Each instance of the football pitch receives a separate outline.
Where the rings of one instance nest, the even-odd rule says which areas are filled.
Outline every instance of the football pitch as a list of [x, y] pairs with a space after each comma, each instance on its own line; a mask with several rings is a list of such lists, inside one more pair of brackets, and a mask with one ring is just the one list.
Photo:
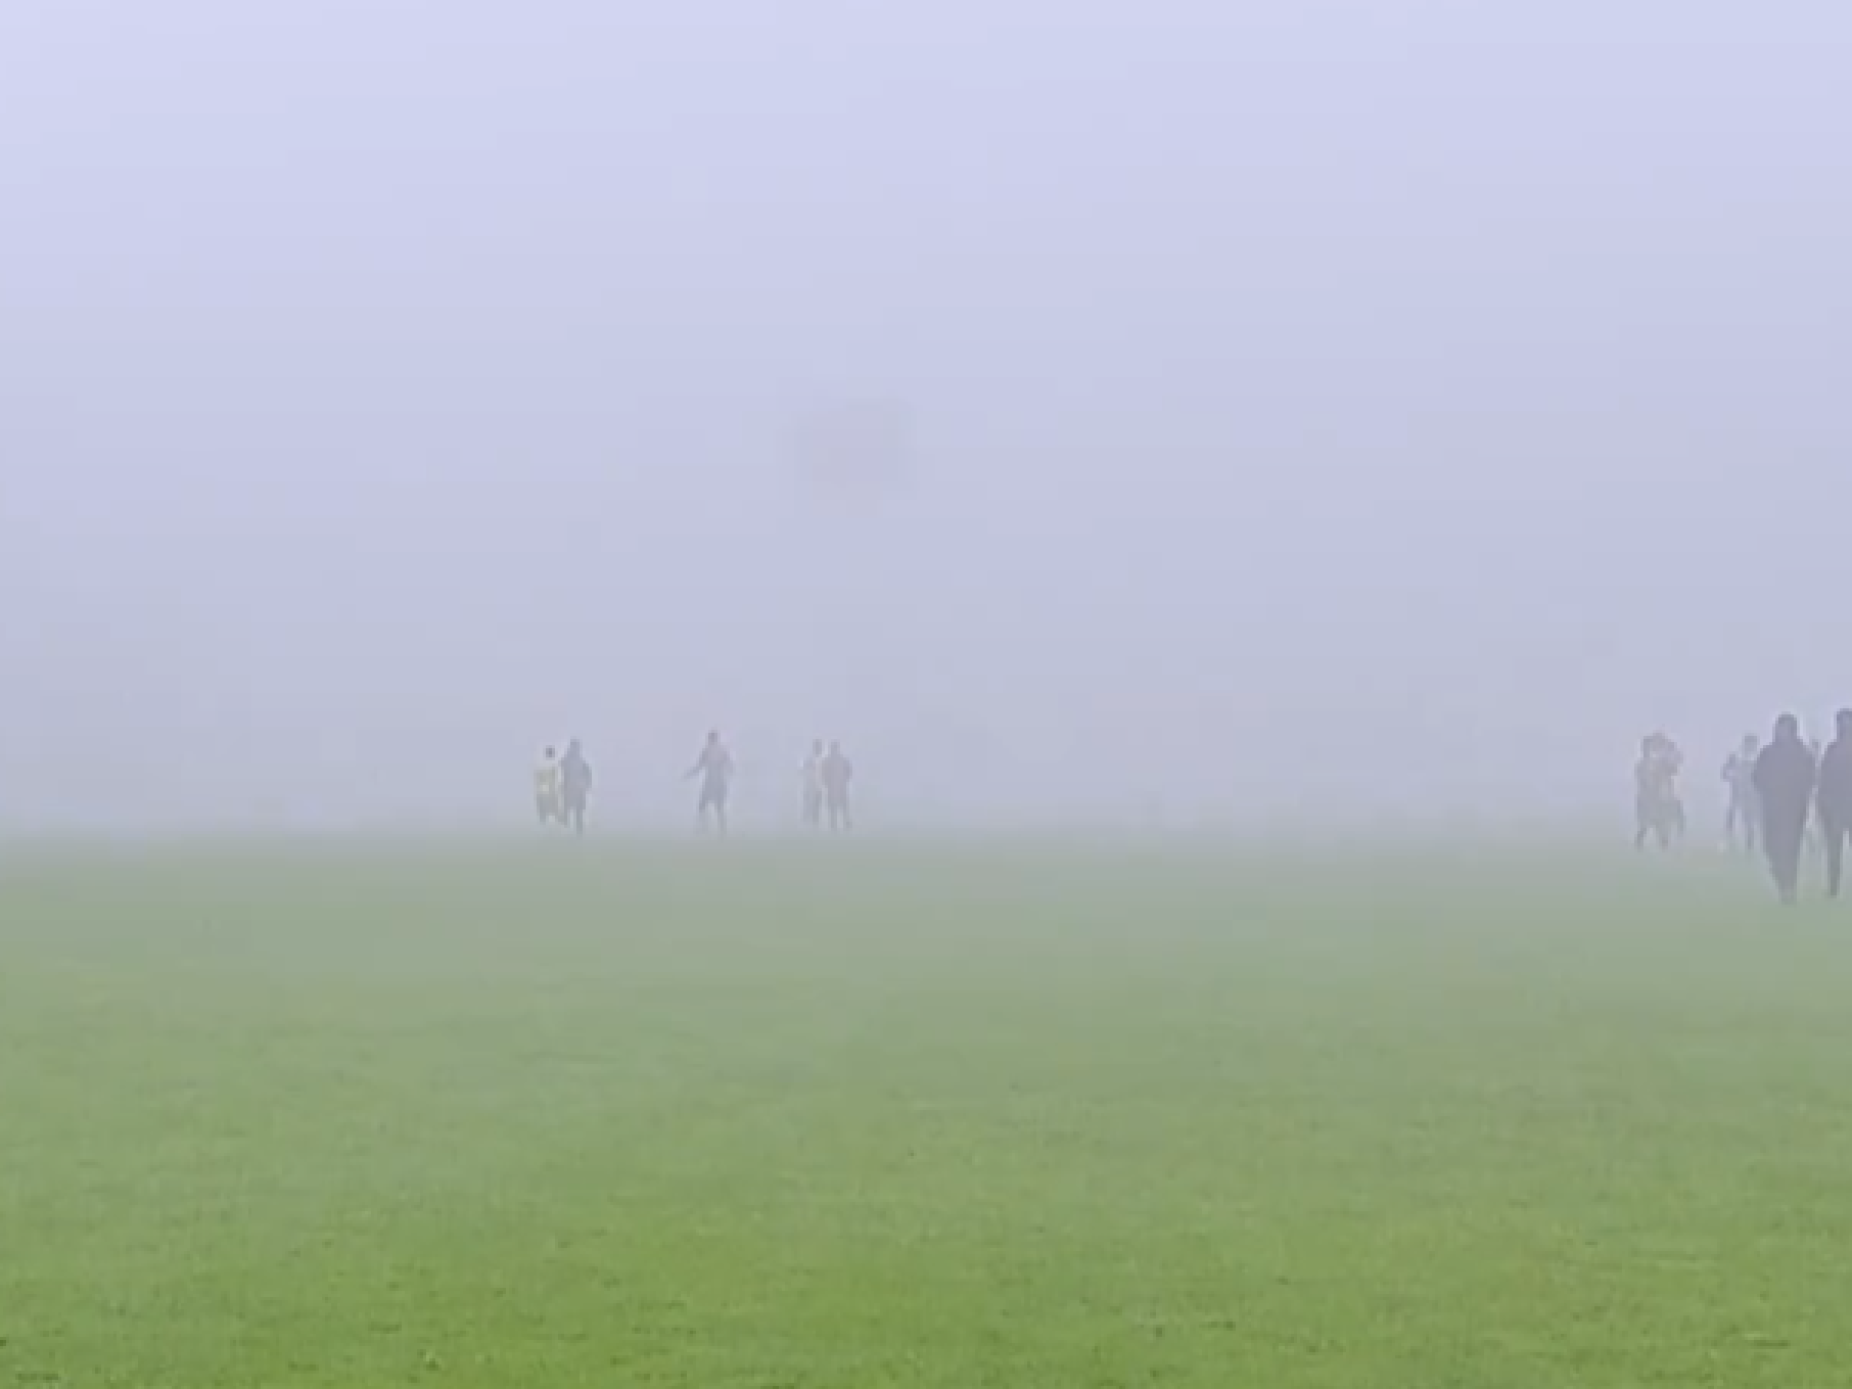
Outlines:
[[0, 854], [0, 1386], [258, 1389], [263, 1386], [702, 1386], [706, 1389], [1028, 1389], [1826, 1386], [1852, 1379], [1852, 907], [1778, 911], [1751, 869], [1698, 855], [1676, 864], [1548, 853], [1286, 855], [1234, 848], [1032, 844], [646, 846], [563, 842], [534, 846], [179, 847]]

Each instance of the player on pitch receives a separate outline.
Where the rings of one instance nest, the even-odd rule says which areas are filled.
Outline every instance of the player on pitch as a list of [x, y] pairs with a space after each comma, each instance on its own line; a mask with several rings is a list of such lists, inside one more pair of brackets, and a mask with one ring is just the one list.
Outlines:
[[816, 739], [802, 765], [802, 821], [806, 830], [815, 831], [822, 827], [825, 792], [824, 786], [825, 745], [823, 739]]
[[587, 809], [594, 779], [591, 765], [586, 758], [579, 740], [575, 738], [570, 741], [561, 765], [563, 812], [562, 822], [579, 835], [584, 835]]
[[556, 749], [548, 746], [535, 770], [534, 777], [535, 810], [539, 824], [545, 828], [565, 821], [561, 801], [561, 770]]
[[850, 798], [851, 785], [854, 775], [853, 764], [838, 742], [831, 741], [822, 765], [822, 778], [825, 794], [829, 826], [832, 832], [847, 832], [853, 828]]
[[1738, 750], [1732, 753], [1723, 765], [1722, 774], [1728, 793], [1725, 827], [1727, 845], [1739, 848], [1752, 855], [1758, 846], [1760, 819], [1754, 786], [1754, 768], [1760, 749], [1760, 740], [1751, 734], [1744, 737]]
[[718, 730], [710, 730], [704, 745], [686, 775], [686, 779], [699, 778], [700, 786], [697, 807], [697, 828], [701, 830], [715, 829], [724, 836], [728, 830], [728, 803], [734, 770], [733, 759]]
[[1762, 843], [1781, 902], [1791, 904], [1797, 900], [1800, 862], [1810, 812], [1816, 788], [1818, 768], [1810, 748], [1800, 737], [1798, 718], [1784, 713], [1775, 724], [1773, 741], [1759, 753], [1753, 778], [1762, 814]]
[[1841, 709], [1835, 717], [1835, 740], [1826, 748], [1819, 765], [1816, 807], [1826, 854], [1828, 897], [1837, 898], [1840, 893], [1845, 852], [1852, 835], [1852, 709]]

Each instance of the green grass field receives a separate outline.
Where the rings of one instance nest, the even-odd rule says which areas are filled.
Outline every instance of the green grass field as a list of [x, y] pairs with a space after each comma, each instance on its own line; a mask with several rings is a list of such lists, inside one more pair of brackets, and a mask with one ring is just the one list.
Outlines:
[[1033, 846], [632, 848], [561, 843], [532, 848], [171, 849], [0, 858], [0, 1386], [702, 1386], [779, 1389], [1173, 1386], [1350, 1389], [1734, 1385], [1808, 1389], [1852, 1381], [1852, 909], [1778, 912], [1746, 867], [1516, 856], [1476, 864], [1412, 855], [1320, 860], [1235, 852]]

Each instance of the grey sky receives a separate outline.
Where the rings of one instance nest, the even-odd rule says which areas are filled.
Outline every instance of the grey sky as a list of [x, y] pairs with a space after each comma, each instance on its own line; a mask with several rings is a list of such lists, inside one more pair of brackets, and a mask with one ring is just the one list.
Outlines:
[[[515, 2], [13, 0], [0, 8], [0, 563], [10, 704], [0, 725], [0, 820], [69, 819], [102, 796], [125, 818], [520, 815], [527, 762], [543, 737], [582, 732], [605, 770], [615, 816], [680, 819], [679, 765], [711, 722], [734, 731], [758, 819], [785, 816], [799, 745], [817, 730], [850, 739], [891, 816], [1218, 813], [1290, 807], [1289, 765], [1325, 748], [1319, 783], [1385, 809], [1486, 795], [1551, 807], [1625, 805], [1630, 745], [1656, 721], [1685, 736], [1703, 779], [1724, 742], [1790, 704], [1817, 726], [1852, 693], [1850, 668], [1814, 648], [1837, 620], [1851, 487], [1852, 10], [1838, 3], [1087, 0]], [[908, 483], [855, 513], [797, 481], [788, 440], [804, 418], [859, 399], [904, 402], [917, 431]]]

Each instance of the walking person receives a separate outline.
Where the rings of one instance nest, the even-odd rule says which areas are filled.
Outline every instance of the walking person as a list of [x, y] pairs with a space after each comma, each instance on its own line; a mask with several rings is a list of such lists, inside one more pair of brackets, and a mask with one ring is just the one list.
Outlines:
[[807, 831], [821, 830], [824, 804], [824, 769], [826, 754], [824, 740], [816, 739], [802, 766], [802, 822]]
[[733, 758], [718, 730], [710, 730], [699, 754], [686, 774], [688, 779], [700, 778], [696, 815], [697, 829], [703, 831], [712, 829], [724, 836], [728, 831], [728, 802], [735, 768]]
[[1798, 719], [1792, 714], [1783, 714], [1775, 723], [1773, 741], [1759, 753], [1754, 770], [1754, 784], [1762, 814], [1762, 840], [1772, 876], [1782, 904], [1792, 904], [1797, 900], [1800, 862], [1819, 771], [1812, 752], [1800, 736]]
[[561, 768], [555, 748], [548, 746], [534, 772], [534, 789], [536, 814], [541, 827], [547, 827], [564, 822], [561, 800]]
[[1738, 750], [1732, 753], [1724, 765], [1722, 774], [1728, 793], [1725, 829], [1727, 844], [1753, 856], [1758, 846], [1760, 817], [1754, 785], [1754, 769], [1760, 750], [1760, 740], [1752, 734], [1745, 736]]
[[1842, 709], [1836, 715], [1834, 740], [1825, 750], [1819, 765], [1816, 808], [1825, 849], [1828, 897], [1837, 898], [1840, 893], [1845, 852], [1852, 837], [1852, 709]]
[[822, 776], [825, 794], [829, 829], [837, 833], [848, 832], [854, 827], [851, 807], [851, 786], [854, 776], [853, 764], [838, 742], [831, 742], [822, 766]]
[[587, 807], [593, 784], [593, 771], [579, 740], [574, 738], [569, 744], [561, 764], [562, 797], [564, 813], [562, 822], [576, 834], [582, 836], [585, 831]]

